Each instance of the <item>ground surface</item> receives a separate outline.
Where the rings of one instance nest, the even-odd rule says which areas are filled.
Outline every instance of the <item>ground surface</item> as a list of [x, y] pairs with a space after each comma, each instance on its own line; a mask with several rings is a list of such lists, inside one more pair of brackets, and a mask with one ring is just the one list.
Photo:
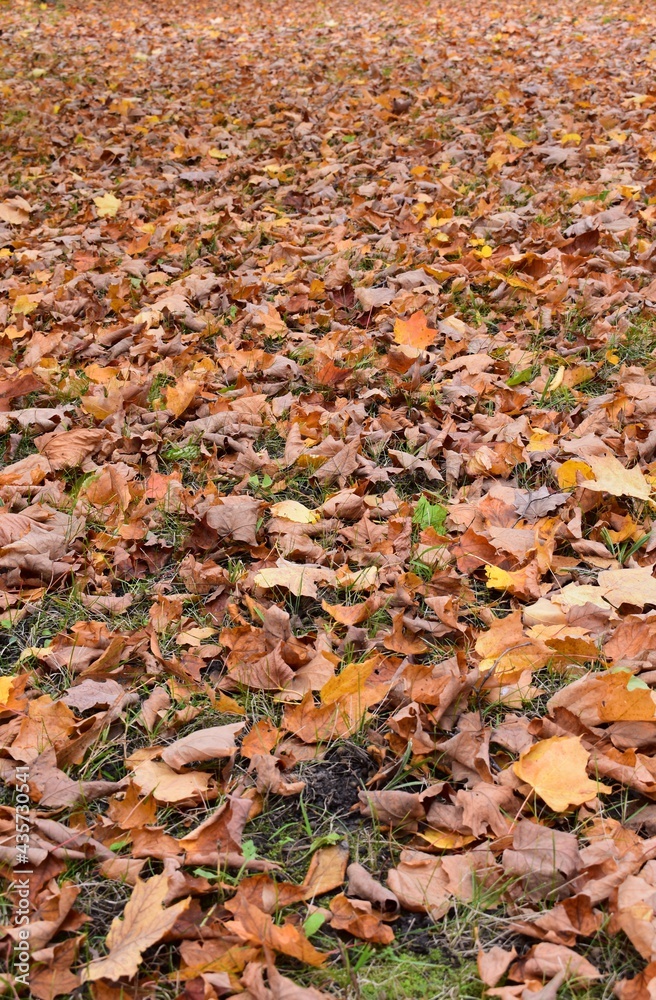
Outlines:
[[[656, 206], [656, 14], [648, 3], [373, 3], [0, 3], [0, 460], [0, 694], [1, 856], [7, 880], [23, 852], [13, 807], [30, 799], [31, 994], [38, 997], [306, 1000], [313, 998], [526, 997], [653, 998], [656, 985], [656, 747], [655, 412]], [[20, 942], [15, 890], [6, 894], [3, 958]]]

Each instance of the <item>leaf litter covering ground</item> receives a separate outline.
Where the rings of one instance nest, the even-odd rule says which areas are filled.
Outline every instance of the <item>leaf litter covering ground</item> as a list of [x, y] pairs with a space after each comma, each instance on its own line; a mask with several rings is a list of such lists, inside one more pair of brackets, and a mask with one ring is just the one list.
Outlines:
[[[0, 680], [3, 874], [9, 883], [15, 858], [15, 768], [29, 768], [32, 995], [252, 1000], [440, 996], [653, 998], [656, 993], [656, 609], [654, 312], [656, 308], [656, 162], [655, 13], [638, 3], [341, 4], [110, 3], [3, 4], [0, 340], [2, 673]], [[7, 960], [18, 937], [9, 889], [2, 933]]]

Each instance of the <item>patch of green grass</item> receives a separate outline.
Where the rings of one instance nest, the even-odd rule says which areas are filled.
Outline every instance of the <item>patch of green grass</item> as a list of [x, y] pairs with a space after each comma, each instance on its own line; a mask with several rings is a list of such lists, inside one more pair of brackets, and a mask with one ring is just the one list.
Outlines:
[[341, 949], [342, 967], [333, 966], [313, 976], [313, 982], [325, 989], [338, 987], [344, 1000], [481, 1000], [484, 987], [478, 978], [475, 960], [463, 961], [436, 948], [421, 956], [405, 950], [397, 944], [381, 949], [358, 943]]
[[545, 409], [554, 410], [558, 412], [568, 412], [574, 409], [578, 404], [576, 397], [569, 387], [561, 385], [554, 390], [550, 392], [548, 386], [545, 389], [538, 400], [536, 406], [541, 409]]
[[630, 327], [624, 335], [611, 341], [608, 346], [619, 358], [621, 363], [628, 365], [634, 365], [645, 366], [654, 362], [654, 353], [656, 349], [656, 322], [649, 319], [641, 319]]

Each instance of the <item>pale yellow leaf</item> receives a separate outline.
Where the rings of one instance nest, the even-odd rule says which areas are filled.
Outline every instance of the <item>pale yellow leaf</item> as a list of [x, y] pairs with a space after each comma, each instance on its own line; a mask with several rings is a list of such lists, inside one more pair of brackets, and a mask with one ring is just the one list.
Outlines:
[[286, 500], [273, 504], [270, 508], [270, 514], [275, 517], [282, 518], [296, 523], [309, 524], [319, 522], [320, 516], [316, 511], [312, 511], [300, 502], [293, 500]]
[[117, 198], [111, 193], [106, 193], [101, 196], [94, 197], [93, 201], [96, 207], [98, 216], [102, 218], [111, 218], [115, 217], [121, 204], [121, 200]]
[[612, 789], [589, 778], [586, 770], [589, 757], [588, 751], [582, 746], [580, 737], [556, 736], [539, 742], [523, 753], [513, 767], [515, 773], [520, 780], [530, 785], [541, 799], [554, 811], [561, 812], [589, 801], [601, 793], [610, 793]]

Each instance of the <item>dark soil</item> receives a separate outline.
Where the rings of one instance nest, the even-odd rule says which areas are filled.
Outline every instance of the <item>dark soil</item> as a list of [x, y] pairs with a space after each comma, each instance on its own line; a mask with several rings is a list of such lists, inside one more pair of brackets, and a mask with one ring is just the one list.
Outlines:
[[333, 816], [345, 817], [359, 800], [359, 793], [374, 770], [374, 763], [362, 748], [350, 742], [344, 742], [330, 750], [322, 762], [305, 768], [302, 776], [306, 783], [304, 794], [305, 801], [314, 807], [313, 811], [318, 809], [329, 810]]

